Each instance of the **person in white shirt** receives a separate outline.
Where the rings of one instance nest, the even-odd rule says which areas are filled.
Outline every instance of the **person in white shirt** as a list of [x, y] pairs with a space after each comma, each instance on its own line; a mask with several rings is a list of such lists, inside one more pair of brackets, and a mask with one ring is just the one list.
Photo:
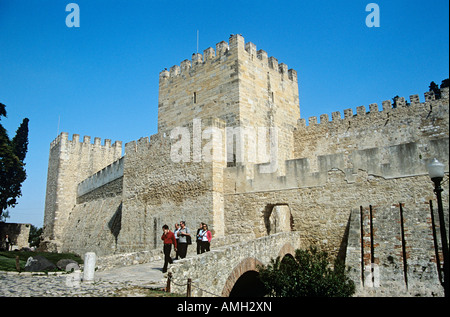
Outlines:
[[[176, 241], [178, 245], [179, 242], [179, 231], [181, 230], [180, 225], [179, 223], [175, 223], [174, 236], [175, 234]], [[176, 256], [174, 260], [178, 260], [179, 258], [179, 253], [177, 248], [176, 252]]]
[[210, 231], [208, 230], [208, 226], [205, 224], [203, 224], [203, 227], [199, 234], [202, 238], [202, 243], [201, 241], [202, 246], [201, 249], [201, 253], [208, 252], [210, 251], [210, 243], [212, 239], [212, 235]]

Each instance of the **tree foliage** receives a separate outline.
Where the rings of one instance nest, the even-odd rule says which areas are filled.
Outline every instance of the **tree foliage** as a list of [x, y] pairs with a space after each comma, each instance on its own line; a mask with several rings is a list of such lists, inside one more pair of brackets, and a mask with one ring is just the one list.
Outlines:
[[31, 226], [29, 235], [29, 239], [28, 241], [30, 245], [30, 247], [39, 247], [40, 242], [40, 238], [42, 234], [43, 230], [43, 228], [37, 228], [36, 226], [32, 225]]
[[263, 267], [259, 267], [259, 275], [260, 279], [265, 286], [267, 292], [270, 296], [281, 297], [301, 297], [305, 296], [318, 297], [348, 297], [353, 295], [355, 291], [355, 287], [354, 283], [348, 276], [342, 263], [336, 262], [333, 269], [330, 265], [328, 254], [322, 251], [318, 251], [317, 248], [312, 247], [307, 250], [297, 249], [294, 257], [287, 256], [281, 261], [279, 257], [274, 260], [272, 259], [270, 264]]
[[392, 104], [392, 108], [397, 108], [397, 102], [400, 97], [397, 95], [391, 99], [393, 100]]
[[450, 82], [449, 78], [442, 80], [440, 88], [442, 89], [443, 88], [449, 87]]
[[[28, 145], [28, 118], [24, 118], [15, 135], [11, 141], [9, 138], [6, 129], [0, 124], [0, 217], [8, 207], [13, 207], [17, 204], [17, 200], [21, 195], [21, 186], [26, 177], [25, 165], [24, 160], [26, 156]], [[2, 117], [6, 117], [6, 106], [0, 102], [0, 122]]]
[[433, 91], [435, 95], [435, 99], [441, 99], [441, 93], [440, 89], [444, 88], [449, 87], [449, 78], [442, 80], [441, 84], [440, 86], [433, 81], [430, 83], [429, 87], [429, 91]]
[[432, 81], [429, 86], [429, 91], [433, 91], [435, 95], [436, 100], [437, 99], [440, 99], [441, 95], [440, 88], [439, 90], [439, 85], [438, 85], [433, 81]]

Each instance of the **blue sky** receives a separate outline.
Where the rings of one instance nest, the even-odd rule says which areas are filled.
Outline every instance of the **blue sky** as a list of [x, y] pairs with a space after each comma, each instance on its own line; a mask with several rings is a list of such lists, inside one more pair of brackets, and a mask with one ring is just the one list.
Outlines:
[[[350, 108], [382, 102], [398, 95], [408, 98], [412, 94], [420, 94], [421, 102], [431, 80], [439, 83], [449, 76], [449, 2], [445, 0], [374, 1], [380, 7], [380, 28], [368, 28], [365, 23], [369, 1], [352, 0], [346, 1], [267, 1], [233, 0], [223, 1], [65, 0], [0, 0], [0, 101], [7, 106], [8, 117], [1, 121], [12, 137], [24, 116], [30, 119], [29, 148], [26, 160], [28, 178], [24, 183], [19, 205], [10, 211], [8, 222], [27, 222], [40, 227], [43, 223], [49, 144], [62, 131], [84, 135], [128, 142], [157, 132], [158, 79], [160, 71], [191, 58], [197, 47], [197, 29], [199, 33], [199, 53], [223, 40], [228, 41], [229, 35], [238, 33], [261, 49], [298, 72], [301, 118], [307, 118]], [[64, 7], [73, 1], [80, 7], [80, 28], [68, 28], [65, 23], [67, 14]]]

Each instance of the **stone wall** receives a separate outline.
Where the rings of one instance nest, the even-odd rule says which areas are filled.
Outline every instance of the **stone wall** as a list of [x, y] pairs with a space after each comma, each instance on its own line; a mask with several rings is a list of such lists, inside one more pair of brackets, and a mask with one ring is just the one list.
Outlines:
[[216, 52], [211, 48], [204, 51], [204, 58], [200, 53], [192, 55], [192, 61], [184, 60], [180, 66], [176, 65], [160, 73], [158, 115], [158, 133], [166, 132], [176, 127], [183, 126], [197, 118], [217, 117], [225, 121], [230, 125], [236, 125], [239, 120], [239, 97], [238, 60], [230, 53], [236, 51], [236, 45], [231, 44], [230, 48], [226, 42], [219, 42], [216, 47]]
[[8, 235], [9, 239], [12, 243], [10, 247], [13, 249], [20, 249], [25, 247], [29, 247], [29, 242], [28, 242], [31, 226], [30, 224], [8, 223], [0, 222], [0, 248], [6, 248], [5, 241], [5, 236]]
[[91, 176], [87, 178], [77, 185], [77, 197], [82, 196], [92, 191], [113, 181], [119, 178], [123, 177], [123, 165], [124, 159], [123, 157], [118, 160], [107, 166]]
[[[300, 119], [298, 127], [294, 133], [295, 145], [295, 158], [307, 157], [311, 159], [311, 167], [318, 172], [319, 167], [315, 158], [321, 155], [341, 153], [348, 154], [356, 150], [372, 148], [388, 149], [388, 146], [416, 142], [419, 148], [426, 152], [429, 143], [435, 139], [448, 138], [449, 134], [449, 110], [448, 87], [442, 89], [442, 98], [434, 101], [434, 94], [429, 92], [425, 93], [426, 99], [421, 103], [418, 95], [412, 95], [410, 99], [411, 103], [407, 105], [403, 97], [396, 108], [392, 108], [390, 101], [384, 101], [382, 112], [376, 104], [370, 104], [368, 113], [364, 106], [358, 107], [355, 116], [351, 108], [344, 110], [344, 117], [338, 112], [333, 112], [331, 122], [327, 115], [322, 115], [319, 124], [316, 117], [310, 117], [308, 127], [305, 119]], [[390, 154], [387, 150], [382, 157], [382, 163], [390, 163]]]
[[119, 178], [77, 198], [77, 203], [70, 212], [60, 248], [59, 252], [73, 252], [82, 255], [86, 252], [94, 252], [100, 256], [112, 254], [116, 251], [117, 240], [122, 226], [122, 194], [123, 178]]
[[[300, 125], [294, 133], [296, 156], [307, 155], [306, 157], [285, 161], [285, 176], [280, 176], [276, 173], [259, 173], [259, 165], [229, 167], [225, 169], [224, 178], [226, 233], [254, 232], [257, 237], [267, 234], [267, 216], [273, 206], [288, 205], [292, 216], [292, 228], [301, 231], [305, 239], [328, 245], [330, 252], [344, 256], [346, 235], [351, 209], [364, 204], [385, 205], [402, 202], [412, 205], [421, 204], [434, 197], [432, 184], [428, 176], [426, 165], [434, 156], [443, 162], [448, 173], [449, 142], [448, 135], [448, 87], [443, 90], [444, 99], [434, 100], [432, 93], [426, 93], [426, 103], [418, 103], [418, 96], [412, 96], [410, 105], [399, 103], [396, 109], [389, 107], [378, 113], [376, 105], [371, 105], [371, 112], [367, 114], [359, 107], [357, 116], [350, 115], [347, 110], [346, 118], [342, 119], [335, 113], [333, 121], [314, 124], [312, 119], [308, 127]], [[250, 179], [246, 170], [254, 168]], [[448, 196], [448, 183], [444, 193]]]
[[63, 132], [51, 143], [47, 179], [47, 185], [45, 205], [44, 226], [43, 241], [39, 247], [51, 251], [57, 251], [63, 241], [63, 237], [69, 216], [73, 208], [76, 204], [78, 184], [87, 178], [105, 167], [120, 158], [122, 154], [122, 149], [121, 142], [118, 141], [111, 145], [111, 140], [105, 139], [103, 146], [100, 138], [94, 138], [94, 144], [91, 144], [89, 136], [85, 136], [81, 143], [78, 134], [74, 134], [72, 140], [68, 140], [68, 134]]
[[[440, 284], [439, 279], [431, 220], [431, 212], [429, 204], [425, 203], [413, 205], [404, 203], [387, 206], [367, 206], [352, 210], [346, 258], [346, 263], [351, 269], [351, 276], [356, 285], [356, 296], [443, 296], [443, 289]], [[445, 211], [448, 220], [448, 206]], [[442, 252], [441, 248], [438, 253]]]
[[[174, 161], [171, 153], [172, 145], [178, 141], [160, 133], [147, 138], [142, 138], [136, 142], [126, 143], [124, 168], [122, 226], [118, 241], [118, 252], [127, 252], [141, 250], [148, 250], [161, 247], [162, 225], [167, 224], [173, 231], [174, 223], [184, 220], [187, 226], [195, 233], [200, 223], [205, 221], [216, 236], [220, 236], [223, 232], [223, 204], [221, 184], [216, 185], [217, 179], [221, 179], [221, 175], [225, 162], [209, 162], [202, 160], [194, 163], [191, 156], [188, 162]], [[200, 144], [202, 146], [207, 142], [203, 140]]]
[[[304, 239], [313, 243], [325, 244], [331, 253], [345, 255], [346, 235], [351, 209], [364, 205], [388, 205], [401, 202], [411, 205], [420, 205], [434, 198], [433, 185], [426, 172], [426, 160], [420, 160], [417, 147], [410, 145], [408, 152], [409, 163], [401, 168], [404, 155], [403, 145], [391, 150], [391, 168], [380, 168], [378, 164], [367, 164], [369, 159], [374, 163], [378, 162], [376, 151], [360, 151], [355, 157], [366, 164], [356, 165], [354, 170], [348, 170], [338, 164], [345, 164], [339, 155], [319, 158], [322, 173], [315, 173], [307, 168], [307, 160], [294, 160], [287, 162], [285, 178], [267, 174], [256, 175], [254, 179], [247, 180], [240, 168], [227, 168], [225, 172], [226, 187], [225, 194], [225, 214], [226, 234], [254, 232], [257, 237], [267, 234], [266, 216], [271, 207], [278, 205], [288, 205], [292, 216], [292, 228], [299, 231]], [[448, 151], [448, 138], [435, 143], [436, 151]], [[448, 183], [444, 190], [444, 204], [448, 209]], [[448, 176], [448, 162], [444, 161], [447, 166], [446, 171]], [[431, 146], [429, 151], [434, 151]], [[366, 155], [364, 160], [362, 154]], [[405, 169], [408, 166], [412, 169]]]
[[[240, 85], [239, 89], [240, 109], [240, 124], [243, 126], [266, 127], [277, 127], [277, 159], [279, 164], [277, 173], [283, 175], [284, 160], [294, 158], [293, 147], [293, 131], [297, 124], [297, 120], [300, 116], [299, 98], [297, 74], [295, 70], [288, 69], [288, 65], [280, 62], [274, 57], [268, 57], [268, 54], [263, 50], [257, 50], [256, 44], [249, 42], [244, 44], [244, 39], [238, 36], [238, 44], [243, 47], [239, 52], [239, 73]], [[257, 140], [248, 140], [249, 144]], [[261, 160], [255, 163], [263, 163]]]

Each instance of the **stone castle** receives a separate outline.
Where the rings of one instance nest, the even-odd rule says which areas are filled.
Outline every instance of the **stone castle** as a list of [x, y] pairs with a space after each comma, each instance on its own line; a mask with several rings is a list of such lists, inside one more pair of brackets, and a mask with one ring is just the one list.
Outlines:
[[[418, 95], [398, 99], [394, 107], [390, 101], [382, 101], [382, 110], [376, 103], [357, 107], [355, 115], [351, 109], [324, 115], [306, 120], [300, 117], [299, 95], [297, 72], [244, 39], [241, 35], [232, 35], [228, 43], [223, 41], [205, 50], [159, 74], [158, 133], [125, 144], [125, 156], [120, 141], [93, 139], [85, 136], [83, 140], [75, 133], [70, 141], [68, 133], [61, 133], [50, 145], [43, 239], [42, 245], [48, 250], [82, 253], [92, 250], [101, 256], [161, 248], [161, 226], [185, 220], [190, 229], [196, 229], [200, 222], [208, 223], [216, 241], [238, 235], [256, 238], [279, 232], [298, 231], [304, 241], [321, 245], [332, 254], [352, 260], [351, 249], [359, 238], [352, 238], [359, 225], [351, 216], [356, 212], [366, 215], [370, 205], [372, 219], [379, 213], [377, 234], [396, 221], [398, 212], [393, 206], [400, 204], [416, 216], [406, 228], [412, 232], [424, 226], [429, 228], [430, 204], [435, 198], [426, 165], [435, 157], [445, 164], [448, 176], [449, 138], [449, 88], [442, 88], [440, 100], [431, 92], [426, 92], [422, 103]], [[432, 234], [424, 233], [409, 244], [413, 249], [432, 244]], [[448, 181], [444, 186], [444, 207], [448, 213]], [[432, 247], [425, 254], [426, 263], [433, 263], [434, 251]], [[382, 239], [400, 239], [388, 229]]]

